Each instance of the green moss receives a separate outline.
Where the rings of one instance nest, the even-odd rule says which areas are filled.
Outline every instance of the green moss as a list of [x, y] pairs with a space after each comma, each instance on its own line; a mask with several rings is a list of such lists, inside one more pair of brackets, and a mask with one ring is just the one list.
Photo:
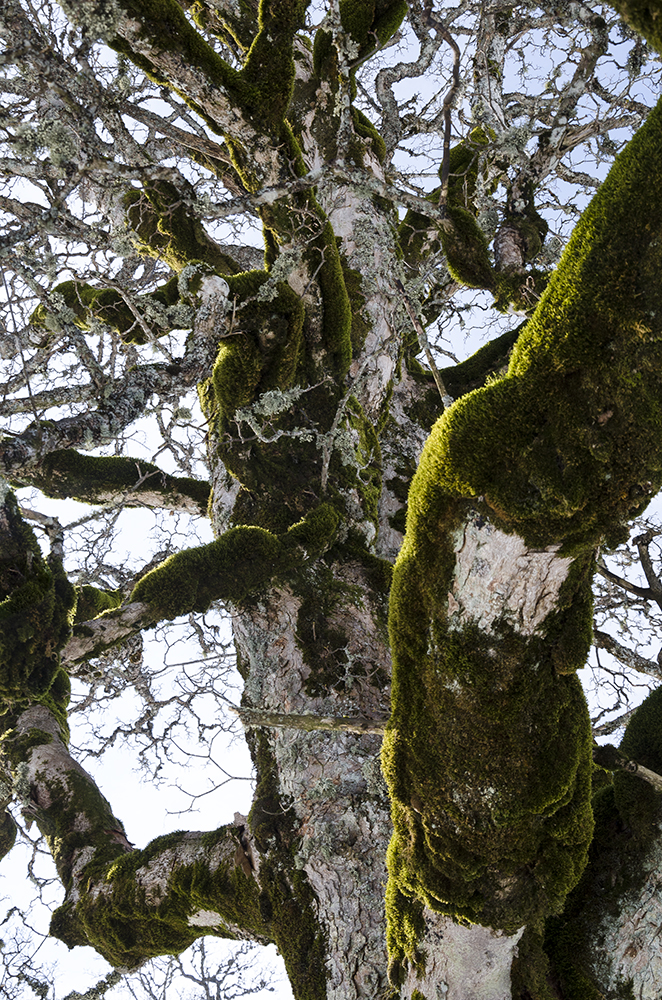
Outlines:
[[221, 340], [211, 379], [200, 388], [201, 404], [207, 418], [214, 417], [220, 422], [219, 431], [223, 430], [238, 408], [250, 404], [259, 394], [275, 388], [286, 389], [294, 385], [302, 358], [305, 311], [302, 301], [288, 285], [279, 282], [275, 296], [266, 300], [259, 300], [259, 291], [268, 279], [266, 272], [253, 270], [228, 279], [230, 290], [230, 300], [234, 302], [236, 329], [231, 329], [226, 337]]
[[[590, 582], [593, 547], [642, 507], [662, 484], [662, 405], [660, 394], [662, 293], [659, 282], [662, 229], [662, 112], [659, 106], [620, 157], [577, 227], [557, 271], [514, 348], [507, 374], [459, 399], [434, 426], [410, 491], [406, 540], [396, 566], [391, 601], [391, 631], [394, 660], [392, 720], [384, 742], [384, 767], [393, 802], [394, 839], [390, 853], [390, 874], [402, 897], [417, 899], [433, 909], [509, 931], [558, 912], [584, 867], [592, 832], [590, 805], [591, 745], [589, 721], [580, 685], [571, 673], [582, 663], [590, 633]], [[554, 608], [533, 636], [519, 634], [506, 618], [492, 623], [491, 634], [454, 619], [447, 604], [455, 560], [453, 537], [468, 519], [516, 532], [533, 548], [557, 545], [575, 560]], [[394, 942], [396, 964], [418, 961], [410, 940]], [[631, 227], [632, 212], [645, 223]]]
[[87, 585], [83, 585], [78, 588], [75, 622], [87, 621], [96, 617], [104, 611], [119, 607], [123, 599], [123, 594], [120, 590], [110, 591], [103, 590]]
[[289, 980], [297, 1000], [325, 1000], [327, 993], [326, 957], [328, 944], [319, 924], [317, 901], [304, 873], [295, 863], [299, 842], [294, 832], [300, 825], [290, 805], [279, 796], [277, 766], [265, 732], [252, 729], [248, 739], [257, 772], [257, 784], [250, 816], [250, 825], [259, 848], [264, 852], [260, 868], [260, 881], [263, 890], [260, 899], [261, 912], [283, 957]]
[[259, 8], [259, 31], [252, 44], [242, 70], [242, 78], [251, 87], [252, 93], [249, 107], [253, 116], [279, 130], [289, 104], [294, 83], [295, 67], [292, 52], [292, 41], [295, 34], [303, 25], [307, 4], [306, 0], [261, 0]]
[[[644, 845], [649, 845], [652, 839], [659, 834], [660, 811], [662, 804], [662, 794], [654, 789], [651, 785], [635, 775], [619, 770], [614, 776], [614, 794], [616, 806], [624, 823], [632, 830], [635, 837]], [[639, 707], [629, 723], [619, 748], [620, 755], [658, 773], [662, 773], [662, 688], [658, 688], [649, 695]]]
[[[48, 496], [60, 499], [72, 498], [89, 503], [101, 503], [126, 492], [125, 506], [143, 506], [142, 494], [144, 490], [162, 495], [166, 504], [169, 498], [185, 497], [193, 500], [202, 514], [206, 514], [210, 491], [208, 483], [186, 477], [174, 477], [148, 462], [138, 458], [112, 456], [108, 457], [84, 455], [72, 449], [54, 450], [46, 455], [37, 474], [31, 476], [31, 482]], [[131, 501], [131, 493], [137, 482], [145, 477], [145, 481], [134, 504]]]
[[[561, 909], [566, 893], [579, 880], [593, 830], [588, 800], [591, 766], [589, 721], [580, 684], [574, 676], [559, 677], [555, 669], [553, 648], [544, 636], [522, 637], [504, 620], [487, 636], [474, 626], [449, 625], [445, 609], [453, 555], [444, 542], [449, 528], [437, 525], [435, 553], [417, 555], [409, 532], [397, 565], [391, 597], [391, 635], [394, 654], [393, 715], [384, 741], [383, 764], [393, 803], [394, 838], [389, 855], [389, 871], [402, 896], [416, 898], [434, 910], [511, 931]], [[416, 961], [408, 942], [401, 940], [396, 960]], [[401, 915], [388, 913], [397, 926]]]
[[0, 861], [11, 851], [15, 843], [17, 834], [17, 827], [10, 813], [6, 811], [0, 814]]
[[340, 518], [330, 505], [324, 503], [279, 537], [261, 528], [244, 526], [232, 528], [214, 542], [174, 554], [140, 579], [128, 600], [147, 602], [155, 621], [174, 618], [192, 611], [206, 611], [214, 600], [230, 601], [237, 604], [308, 559], [316, 559], [332, 543]]
[[326, 222], [319, 237], [311, 243], [307, 256], [314, 271], [318, 271], [318, 277], [323, 303], [323, 337], [329, 366], [335, 375], [341, 377], [347, 373], [352, 357], [352, 307], [347, 289], [342, 265], [333, 231], [330, 223]]
[[[188, 835], [178, 832], [155, 839], [143, 850], [124, 853], [121, 849], [114, 859], [100, 861], [98, 854], [85, 870], [82, 877], [91, 886], [100, 880], [104, 883], [104, 893], [97, 896], [83, 892], [75, 908], [67, 904], [54, 912], [50, 932], [69, 945], [90, 944], [113, 965], [133, 969], [149, 958], [165, 954], [176, 954], [186, 949], [201, 933], [201, 928], [188, 925], [188, 916], [201, 909], [219, 913], [219, 926], [203, 930], [221, 937], [235, 937], [234, 924], [264, 940], [270, 936], [259, 909], [259, 888], [254, 877], [245, 873], [233, 858], [212, 868], [203, 853], [193, 864], [176, 867], [160, 902], [148, 901], [136, 878], [137, 871], [176, 846]], [[215, 845], [234, 838], [237, 842], [237, 851], [241, 850], [239, 829], [229, 825], [204, 836], [203, 847], [213, 856]]]
[[512, 273], [496, 272], [494, 276], [493, 289], [495, 297], [494, 306], [499, 312], [508, 313], [514, 310], [520, 313], [532, 314], [550, 279], [550, 274], [530, 267], [525, 273]]
[[145, 183], [143, 190], [131, 189], [126, 195], [124, 201], [128, 221], [138, 240], [138, 248], [142, 253], [165, 261], [177, 274], [192, 261], [202, 261], [218, 273], [229, 274], [239, 273], [240, 267], [207, 234], [202, 224], [195, 216], [189, 205], [195, 196], [192, 188], [187, 184], [176, 186], [171, 182], [162, 179]]
[[612, 5], [626, 22], [630, 26], [641, 34], [657, 52], [662, 52], [662, 28], [659, 15], [659, 4], [650, 0], [613, 0]]
[[477, 223], [474, 215], [461, 204], [451, 204], [449, 199], [446, 214], [452, 225], [447, 229], [441, 229], [440, 236], [450, 274], [456, 281], [469, 287], [491, 289], [494, 285], [493, 271], [489, 256], [487, 239]]
[[[365, 114], [355, 107], [352, 107], [352, 117], [356, 134], [361, 137], [370, 141], [371, 147], [373, 152], [380, 162], [383, 162], [386, 155], [386, 145], [381, 135], [375, 126]], [[359, 166], [362, 161], [362, 156], [359, 161]]]
[[234, 9], [212, 10], [201, 0], [197, 0], [190, 9], [193, 19], [201, 28], [211, 31], [228, 46], [233, 42], [245, 51], [250, 48], [258, 29], [258, 3], [253, 0], [239, 0]]
[[[472, 131], [469, 137], [451, 150], [449, 164], [450, 170], [446, 202], [446, 219], [441, 225], [434, 223], [422, 213], [409, 210], [399, 228], [399, 237], [405, 260], [418, 270], [421, 258], [435, 252], [440, 244], [445, 254], [449, 271], [455, 280], [470, 287], [493, 289], [496, 284], [488, 250], [488, 241], [477, 223], [473, 200], [476, 186], [479, 154], [489, 144], [489, 138], [481, 128]], [[438, 204], [441, 188], [426, 196], [431, 203]]]
[[[119, 333], [125, 343], [144, 344], [151, 337], [162, 337], [176, 324], [175, 320], [170, 321], [165, 310], [179, 301], [177, 279], [173, 278], [153, 292], [135, 298], [135, 312], [117, 290], [110, 288], [99, 288], [74, 279], [56, 285], [51, 295], [55, 301], [61, 300], [66, 310], [70, 310], [72, 321], [83, 330], [90, 328], [94, 320], [104, 322]], [[59, 322], [56, 315], [44, 306], [40, 304], [30, 318], [31, 324], [49, 329]]]
[[0, 558], [0, 691], [0, 704], [5, 712], [12, 706], [26, 705], [47, 695], [59, 672], [59, 652], [69, 636], [75, 601], [75, 593], [60, 565], [44, 560], [32, 531], [21, 517], [15, 498], [8, 493], [2, 512], [0, 536], [4, 549]]
[[[593, 544], [642, 510], [662, 483], [662, 406], [659, 389], [662, 295], [657, 277], [661, 261], [662, 207], [657, 196], [661, 181], [656, 172], [662, 150], [661, 111], [657, 108], [620, 157], [577, 227], [562, 260], [535, 313], [516, 343], [507, 376], [462, 398], [438, 421], [422, 461], [428, 470], [423, 479], [437, 484], [420, 504], [427, 506], [433, 495], [484, 495], [491, 510], [534, 544], [563, 539], [567, 546]], [[646, 223], [640, 228], [628, 224], [635, 205]], [[490, 431], [499, 427], [498, 448]]]
[[18, 737], [14, 727], [16, 718], [20, 710], [5, 715], [3, 719], [4, 730], [0, 740], [0, 756], [5, 766], [12, 770], [16, 770], [17, 766], [27, 760], [31, 751], [34, 747], [48, 745], [53, 741], [52, 735], [36, 728], [31, 728]]
[[377, 46], [385, 44], [399, 28], [408, 10], [407, 5], [402, 0], [398, 0], [394, 3], [387, 0], [340, 0], [340, 14], [343, 27], [360, 46], [360, 57], [364, 58]]
[[552, 959], [555, 976], [562, 987], [564, 1000], [604, 1000], [604, 994], [577, 960], [577, 930], [570, 924], [563, 926], [561, 918], [551, 922], [551, 927], [546, 940], [546, 945]]
[[519, 941], [511, 972], [512, 996], [518, 1000], [558, 1000], [558, 994], [551, 984], [551, 973], [549, 960], [543, 949], [544, 929], [541, 921], [537, 924], [527, 927]]
[[486, 344], [460, 364], [442, 369], [440, 373], [443, 382], [452, 398], [457, 399], [476, 388], [482, 387], [490, 377], [503, 373], [506, 368], [515, 342], [524, 329], [525, 322], [508, 331]]

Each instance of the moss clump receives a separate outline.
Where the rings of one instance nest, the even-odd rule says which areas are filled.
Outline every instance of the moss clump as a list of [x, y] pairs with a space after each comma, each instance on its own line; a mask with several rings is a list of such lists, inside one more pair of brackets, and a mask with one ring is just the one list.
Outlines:
[[5, 811], [0, 814], [0, 860], [6, 856], [12, 849], [16, 840], [17, 832], [17, 826], [9, 812]]
[[327, 221], [323, 227], [321, 235], [312, 245], [307, 253], [314, 271], [319, 268], [318, 279], [322, 295], [323, 307], [323, 336], [329, 364], [335, 376], [342, 377], [347, 373], [352, 357], [352, 308], [346, 285], [340, 256], [331, 225]]
[[[125, 343], [145, 344], [150, 337], [162, 337], [177, 324], [176, 320], [169, 321], [167, 309], [177, 303], [180, 297], [176, 278], [172, 278], [154, 292], [136, 297], [133, 309], [116, 289], [101, 288], [74, 280], [65, 281], [54, 288], [52, 294], [55, 301], [61, 300], [66, 309], [70, 310], [73, 322], [82, 329], [88, 330], [94, 320], [99, 320], [118, 332]], [[43, 305], [39, 305], [31, 317], [30, 323], [48, 329], [58, 322], [57, 317]]]
[[210, 490], [208, 483], [186, 477], [173, 477], [146, 461], [129, 457], [105, 457], [84, 455], [70, 448], [51, 452], [43, 459], [39, 472], [29, 480], [48, 496], [60, 499], [73, 498], [88, 503], [102, 503], [115, 498], [122, 493], [126, 494], [125, 506], [132, 507], [131, 494], [139, 481], [143, 480], [135, 505], [144, 506], [144, 491], [162, 496], [167, 503], [168, 498], [184, 497], [192, 500], [202, 514], [206, 513]]
[[524, 329], [525, 322], [508, 331], [486, 344], [460, 364], [440, 370], [440, 374], [443, 382], [452, 398], [457, 399], [475, 389], [484, 386], [489, 379], [504, 373], [507, 367], [514, 344]]
[[[389, 852], [389, 873], [401, 896], [417, 898], [433, 910], [511, 931], [561, 909], [565, 896], [581, 875], [592, 833], [589, 797], [591, 767], [589, 722], [581, 686], [574, 676], [558, 677], [553, 658], [553, 646], [544, 635], [522, 636], [505, 620], [494, 626], [494, 634], [485, 634], [476, 626], [448, 622], [445, 597], [451, 588], [452, 551], [444, 541], [449, 527], [437, 524], [435, 552], [417, 551], [409, 532], [397, 564], [391, 596], [391, 634], [394, 653], [393, 712], [383, 749], [384, 770], [393, 802], [394, 837]], [[401, 940], [396, 961], [418, 961], [410, 942]], [[388, 915], [398, 925], [401, 915]]]
[[[489, 138], [481, 128], [473, 130], [468, 138], [453, 148], [450, 152], [445, 224], [438, 225], [419, 212], [409, 211], [400, 225], [399, 236], [405, 259], [418, 269], [421, 257], [435, 251], [441, 245], [446, 256], [449, 270], [454, 279], [470, 287], [493, 289], [494, 276], [489, 254], [487, 240], [476, 220], [473, 201], [477, 177], [479, 155], [489, 142]], [[441, 188], [427, 196], [431, 203], [438, 204]]]
[[96, 617], [105, 611], [120, 607], [124, 596], [120, 590], [108, 591], [99, 589], [89, 585], [83, 585], [77, 589], [77, 599], [75, 619], [75, 623], [87, 621]]
[[235, 9], [212, 10], [201, 0], [196, 0], [190, 9], [193, 19], [198, 26], [211, 32], [227, 45], [231, 46], [233, 42], [244, 51], [249, 49], [258, 31], [258, 12], [259, 4], [253, 0], [239, 0]]
[[376, 46], [382, 46], [398, 29], [407, 12], [407, 4], [402, 0], [398, 0], [394, 3], [389, 0], [340, 0], [340, 14], [343, 27], [360, 46], [360, 58], [366, 57]]
[[205, 415], [219, 420], [219, 430], [223, 430], [238, 408], [251, 403], [258, 394], [276, 388], [285, 390], [294, 384], [301, 360], [305, 311], [302, 301], [288, 285], [280, 283], [273, 297], [263, 301], [259, 297], [260, 290], [269, 277], [264, 271], [252, 271], [229, 279], [230, 298], [235, 300], [237, 330], [230, 330], [228, 336], [221, 341], [211, 378], [200, 387], [200, 397]]

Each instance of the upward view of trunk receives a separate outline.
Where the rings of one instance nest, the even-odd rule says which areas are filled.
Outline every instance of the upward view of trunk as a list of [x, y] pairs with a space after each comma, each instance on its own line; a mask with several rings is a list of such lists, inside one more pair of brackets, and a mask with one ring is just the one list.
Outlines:
[[[2, 808], [14, 798], [45, 836], [66, 894], [50, 932], [70, 947], [88, 944], [123, 972], [210, 935], [277, 944], [297, 1000], [584, 1000], [658, 996], [662, 977], [656, 874], [660, 853], [658, 792], [633, 772], [607, 777], [595, 798], [592, 727], [577, 671], [585, 664], [592, 638], [592, 583], [599, 547], [613, 545], [662, 486], [662, 105], [652, 109], [584, 211], [555, 270], [542, 268], [547, 224], [535, 210], [538, 188], [579, 136], [567, 124], [609, 42], [604, 16], [577, 4], [568, 15], [590, 35], [554, 108], [527, 166], [494, 64], [505, 57], [511, 12], [498, 4], [468, 5], [476, 23], [474, 125], [451, 143], [451, 115], [460, 103], [459, 48], [444, 19], [465, 31], [455, 11], [385, 0], [332, 3], [321, 26], [309, 28], [303, 0], [225, 2], [60, 0], [80, 50], [50, 49], [20, 0], [7, 0], [0, 14], [4, 35], [26, 40], [8, 51], [11, 88], [24, 99], [30, 69], [67, 136], [48, 118], [32, 147], [52, 151], [35, 165], [63, 196], [50, 214], [32, 206], [46, 232], [70, 211], [65, 190], [92, 191], [119, 254], [157, 275], [128, 293], [119, 270], [83, 281], [69, 266], [53, 290], [21, 278], [34, 298], [23, 348], [0, 343], [28, 371], [26, 388], [8, 381], [25, 423], [0, 439], [0, 664]], [[257, 773], [251, 813], [211, 832], [177, 832], [134, 849], [110, 803], [68, 750], [69, 681], [87, 660], [155, 625], [208, 609], [215, 600], [229, 607], [243, 691], [240, 714]], [[52, 497], [208, 515], [215, 540], [177, 553], [142, 574], [125, 593], [72, 584], [65, 571], [66, 542], [50, 525], [50, 554], [45, 557], [13, 491], [30, 484]], [[164, 406], [196, 385], [203, 416], [208, 484], [124, 456], [85, 456], [123, 436], [157, 397]], [[427, 195], [399, 181], [392, 156], [410, 126], [394, 105], [394, 85], [427, 69], [443, 44], [451, 54], [450, 87], [434, 116], [444, 141], [436, 190]], [[462, 286], [482, 290], [524, 321], [462, 363], [438, 371], [424, 333]], [[151, 87], [176, 95], [186, 128], [158, 126], [155, 102], [109, 97], [85, 47], [98, 38]], [[63, 417], [63, 400], [31, 389], [30, 372], [55, 353], [74, 346], [91, 375]], [[620, 750], [655, 776], [662, 768], [655, 693], [633, 718]], [[261, 219], [266, 255], [224, 244], [200, 218], [222, 219], [229, 203]], [[383, 113], [380, 130], [357, 105], [361, 65], [382, 58], [370, 107]], [[657, 5], [615, 4], [658, 51]], [[406, 15], [420, 47], [413, 63], [386, 61]], [[154, 354], [166, 333], [190, 329], [179, 355]], [[114, 375], [106, 377], [100, 330], [112, 330]], [[12, 850], [16, 824], [5, 811], [0, 851]], [[133, 113], [149, 134], [144, 149], [124, 123]], [[196, 169], [217, 186], [216, 201], [194, 188]], [[509, 190], [492, 226], [488, 209], [500, 186]], [[161, 130], [189, 165], [180, 170]], [[7, 196], [2, 211], [24, 211]]]

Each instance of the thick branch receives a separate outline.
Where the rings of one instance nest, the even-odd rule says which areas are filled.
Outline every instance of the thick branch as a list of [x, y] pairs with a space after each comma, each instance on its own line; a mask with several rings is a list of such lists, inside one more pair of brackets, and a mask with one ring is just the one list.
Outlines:
[[632, 594], [645, 600], [656, 600], [656, 593], [650, 588], [646, 588], [638, 586], [625, 579], [618, 576], [601, 563], [597, 563], [596, 567], [596, 571], [607, 580], [624, 590]]
[[67, 893], [64, 904], [54, 913], [50, 932], [70, 945], [90, 945], [117, 967], [135, 968], [152, 956], [185, 950], [200, 934], [257, 939], [266, 944], [271, 938], [259, 910], [258, 858], [254, 846], [247, 838], [244, 819], [211, 833], [177, 833], [158, 838], [142, 851], [133, 851], [121, 824], [92, 779], [69, 754], [55, 716], [41, 704], [21, 712], [3, 738], [1, 762], [7, 778], [19, 788], [28, 815], [34, 818], [46, 837]]
[[242, 525], [232, 528], [214, 542], [177, 553], [141, 578], [129, 598], [129, 603], [90, 621], [75, 626], [73, 637], [63, 649], [62, 663], [68, 666], [95, 655], [132, 634], [139, 628], [151, 627], [161, 620], [170, 620], [193, 611], [206, 611], [216, 599], [239, 604], [248, 596], [262, 590], [270, 583], [322, 555], [335, 540], [340, 521], [339, 514], [328, 504], [322, 504], [301, 521], [279, 536], [261, 528]]
[[58, 450], [47, 455], [40, 467], [21, 471], [18, 477], [21, 483], [34, 485], [49, 497], [64, 499], [71, 497], [84, 502], [98, 504], [115, 504], [130, 507], [142, 506], [160, 509], [180, 510], [195, 515], [206, 515], [210, 489], [208, 483], [185, 477], [171, 476], [150, 463], [127, 457], [90, 457], [71, 450]]

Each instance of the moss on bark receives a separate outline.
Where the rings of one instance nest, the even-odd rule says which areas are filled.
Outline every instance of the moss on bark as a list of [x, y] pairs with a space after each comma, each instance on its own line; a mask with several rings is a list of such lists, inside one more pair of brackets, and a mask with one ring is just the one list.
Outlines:
[[68, 700], [68, 684], [60, 669], [59, 653], [70, 634], [76, 599], [75, 592], [58, 561], [44, 559], [33, 532], [21, 517], [15, 497], [9, 492], [0, 511], [0, 712], [47, 697], [53, 687], [52, 696], [59, 702]]

